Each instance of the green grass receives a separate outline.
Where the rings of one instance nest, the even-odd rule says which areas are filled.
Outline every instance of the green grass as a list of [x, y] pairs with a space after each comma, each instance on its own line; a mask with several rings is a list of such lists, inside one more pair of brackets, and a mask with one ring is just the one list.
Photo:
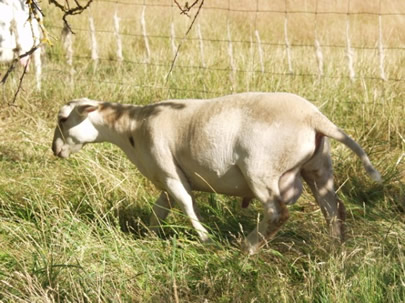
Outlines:
[[[378, 76], [377, 53], [357, 50], [355, 65], [359, 78], [349, 81], [343, 49], [325, 49], [325, 78], [286, 75], [287, 65], [283, 49], [266, 48], [265, 73], [251, 71], [260, 71], [257, 52], [250, 58], [250, 44], [233, 44], [238, 70], [232, 82], [228, 68], [227, 43], [210, 42], [205, 45], [207, 65], [216, 69], [191, 69], [183, 66], [199, 66], [198, 41], [188, 41], [183, 47], [178, 62], [167, 85], [164, 80], [170, 65], [171, 53], [169, 41], [157, 39], [151, 41], [152, 65], [134, 64], [143, 60], [144, 52], [142, 40], [129, 37], [124, 46], [125, 61], [120, 67], [115, 60], [100, 60], [96, 74], [89, 59], [74, 57], [74, 87], [70, 86], [69, 72], [60, 43], [56, 40], [44, 57], [43, 91], [35, 92], [32, 74], [28, 74], [14, 106], [7, 106], [15, 91], [18, 74], [4, 86], [0, 124], [0, 302], [385, 302], [405, 302], [405, 248], [404, 82], [369, 79], [362, 76]], [[203, 246], [182, 212], [176, 209], [169, 215], [163, 235], [151, 235], [147, 228], [152, 206], [159, 193], [136, 169], [116, 147], [106, 144], [88, 146], [66, 161], [53, 156], [50, 148], [58, 108], [70, 99], [85, 96], [96, 99], [138, 104], [146, 104], [168, 98], [200, 98], [246, 90], [255, 91], [288, 91], [302, 95], [322, 107], [322, 111], [360, 143], [384, 178], [383, 185], [377, 185], [369, 179], [357, 158], [341, 144], [332, 143], [336, 188], [347, 209], [347, 241], [341, 246], [334, 245], [318, 207], [307, 189], [290, 211], [290, 220], [259, 254], [251, 257], [242, 254], [239, 248], [240, 241], [255, 225], [261, 208], [258, 202], [243, 210], [238, 198], [199, 193], [197, 197], [204, 221], [213, 236], [215, 245]], [[298, 73], [317, 72], [312, 49], [294, 48], [293, 53], [294, 70]], [[404, 78], [402, 51], [387, 53], [386, 70], [391, 78]], [[75, 44], [75, 56], [89, 56], [87, 32], [78, 32]], [[168, 29], [167, 18], [158, 18], [149, 10], [148, 30], [153, 33]], [[100, 57], [113, 59], [113, 48], [108, 34], [100, 34]], [[46, 7], [46, 24], [54, 37], [58, 37], [58, 13]], [[232, 35], [237, 40], [250, 40], [247, 30], [237, 30], [245, 20], [236, 16], [232, 22]], [[210, 20], [218, 15], [206, 13], [201, 20], [204, 36], [215, 30]], [[102, 3], [93, 8], [97, 26], [106, 18]], [[87, 28], [85, 16], [71, 20], [76, 27]], [[122, 30], [130, 33], [132, 21], [123, 21]], [[401, 43], [391, 36], [385, 43], [392, 45]], [[263, 38], [273, 36], [262, 27]], [[182, 18], [176, 28], [185, 22]]]

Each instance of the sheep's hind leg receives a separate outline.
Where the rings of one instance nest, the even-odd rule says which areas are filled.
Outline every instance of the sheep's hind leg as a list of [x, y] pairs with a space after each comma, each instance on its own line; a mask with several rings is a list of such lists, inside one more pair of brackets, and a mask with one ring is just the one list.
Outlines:
[[344, 241], [344, 233], [345, 209], [344, 204], [340, 201], [337, 198], [334, 188], [332, 163], [329, 152], [329, 146], [327, 142], [323, 141], [322, 143], [322, 147], [313, 158], [303, 167], [302, 176], [310, 188], [330, 228], [330, 232], [332, 237], [340, 241]]
[[288, 219], [289, 215], [288, 210], [284, 203], [281, 201], [278, 186], [278, 182], [274, 182], [273, 186], [269, 187], [265, 186], [261, 186], [256, 183], [252, 183], [252, 189], [258, 199], [263, 203], [264, 209], [264, 218], [248, 236], [245, 240], [242, 249], [250, 255], [257, 253], [260, 248], [265, 244], [267, 240], [274, 236], [281, 227]]
[[161, 194], [155, 203], [153, 207], [152, 212], [150, 219], [150, 230], [158, 234], [161, 229], [161, 222], [166, 219], [173, 205], [172, 204], [169, 196], [166, 192], [162, 192]]

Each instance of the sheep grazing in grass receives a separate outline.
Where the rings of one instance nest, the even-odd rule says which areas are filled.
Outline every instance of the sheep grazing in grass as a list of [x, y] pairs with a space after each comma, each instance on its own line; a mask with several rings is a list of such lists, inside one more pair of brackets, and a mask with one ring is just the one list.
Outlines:
[[289, 216], [287, 205], [296, 202], [302, 191], [302, 178], [306, 181], [321, 209], [329, 226], [333, 240], [343, 240], [344, 205], [338, 201], [334, 189], [331, 159], [327, 137], [335, 139], [349, 147], [361, 160], [366, 170], [374, 180], [381, 181], [380, 176], [361, 147], [327, 118], [311, 103], [297, 95], [286, 93], [243, 93], [205, 100], [170, 100], [144, 106], [126, 105], [89, 100], [85, 98], [71, 101], [60, 110], [52, 144], [53, 154], [66, 159], [71, 153], [78, 152], [86, 143], [110, 142], [119, 146], [142, 173], [162, 191], [154, 207], [151, 222], [152, 227], [159, 227], [159, 222], [167, 217], [171, 204], [169, 200], [176, 201], [187, 215], [202, 241], [209, 241], [209, 234], [196, 215], [192, 191], [212, 192], [242, 197], [246, 205], [254, 197], [263, 204], [264, 218], [242, 243], [244, 251], [253, 255], [285, 223]]
[[[0, 0], [0, 62], [6, 63], [10, 62], [15, 58], [24, 54], [31, 50], [35, 46], [39, 45], [41, 33], [38, 22], [33, 18], [29, 22], [29, 9], [24, 0]], [[40, 90], [41, 86], [41, 51], [39, 47], [31, 54], [34, 58], [37, 89]], [[20, 62], [24, 67], [29, 65], [31, 56], [27, 56], [20, 58]]]

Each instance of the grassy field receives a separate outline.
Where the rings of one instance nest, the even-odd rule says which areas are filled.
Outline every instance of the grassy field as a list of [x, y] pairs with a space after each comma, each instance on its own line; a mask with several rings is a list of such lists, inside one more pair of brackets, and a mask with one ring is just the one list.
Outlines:
[[[355, 48], [356, 79], [350, 81], [345, 53], [345, 15], [318, 17], [320, 44], [336, 44], [344, 47], [324, 47], [324, 77], [317, 78], [317, 65], [313, 47], [292, 47], [293, 75], [289, 74], [284, 45], [274, 47], [275, 42], [283, 44], [283, 14], [231, 12], [211, 9], [202, 12], [199, 20], [203, 37], [206, 68], [201, 67], [201, 57], [197, 32], [193, 30], [183, 46], [169, 82], [164, 82], [172, 59], [169, 24], [174, 21], [178, 43], [190, 20], [171, 8], [148, 7], [145, 13], [151, 53], [148, 65], [141, 27], [138, 18], [143, 7], [98, 1], [85, 15], [70, 19], [76, 32], [74, 39], [74, 86], [71, 80], [60, 40], [61, 16], [44, 2], [45, 24], [54, 39], [54, 46], [46, 48], [42, 92], [36, 92], [32, 72], [27, 75], [15, 104], [8, 105], [14, 94], [19, 76], [17, 72], [2, 89], [0, 117], [0, 302], [326, 302], [405, 302], [405, 81], [405, 53], [403, 49], [386, 50], [385, 71], [388, 77], [402, 81], [379, 81], [376, 16], [353, 15], [351, 21], [352, 44]], [[256, 225], [261, 208], [257, 202], [242, 210], [239, 198], [199, 193], [197, 197], [205, 224], [215, 239], [215, 247], [202, 245], [182, 212], [176, 209], [168, 217], [163, 236], [150, 235], [147, 226], [152, 206], [159, 193], [136, 169], [117, 148], [108, 144], [91, 145], [67, 160], [60, 160], [53, 156], [50, 147], [59, 107], [70, 99], [85, 96], [95, 99], [138, 104], [147, 104], [167, 98], [211, 97], [241, 91], [288, 91], [304, 96], [322, 108], [323, 112], [361, 144], [383, 176], [383, 185], [375, 184], [369, 179], [357, 158], [341, 144], [332, 143], [336, 188], [347, 209], [347, 240], [340, 248], [332, 245], [323, 217], [312, 196], [306, 189], [298, 202], [290, 208], [290, 220], [258, 255], [249, 257], [240, 252], [240, 240]], [[313, 44], [314, 16], [290, 15], [289, 39], [292, 44]], [[405, 47], [404, 15], [383, 17], [384, 43], [386, 47]], [[116, 61], [112, 16], [116, 8], [121, 18], [124, 62]], [[90, 58], [88, 19], [90, 12], [95, 21], [100, 59], [96, 68]], [[256, 27], [263, 42], [265, 73], [261, 72], [257, 45], [249, 42]], [[376, 2], [352, 1], [353, 10], [378, 11]], [[227, 21], [233, 42], [233, 55], [237, 71], [233, 74], [230, 69]], [[405, 11], [403, 1], [392, 1], [382, 6], [382, 11]], [[346, 8], [320, 1], [320, 9], [345, 12]], [[208, 4], [228, 8], [228, 1], [217, 0]], [[284, 10], [284, 1], [272, 1]], [[310, 10], [316, 1], [305, 1]], [[299, 1], [289, 1], [290, 5], [298, 5]], [[248, 1], [238, 1], [242, 7]]]

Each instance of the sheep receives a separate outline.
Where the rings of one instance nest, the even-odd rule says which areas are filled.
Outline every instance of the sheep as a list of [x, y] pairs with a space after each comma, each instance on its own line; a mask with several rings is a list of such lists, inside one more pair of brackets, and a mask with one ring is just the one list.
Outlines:
[[[0, 63], [9, 63], [16, 57], [20, 56], [28, 52], [35, 46], [39, 46], [41, 34], [38, 22], [34, 17], [30, 22], [29, 19], [29, 10], [24, 0], [0, 0]], [[37, 89], [40, 90], [41, 86], [41, 51], [39, 47], [31, 54], [34, 58], [35, 67], [36, 83]], [[19, 59], [21, 64], [28, 67], [31, 56], [26, 56]]]
[[202, 100], [168, 100], [144, 106], [127, 105], [97, 101], [85, 98], [73, 100], [62, 107], [59, 112], [52, 145], [54, 155], [65, 159], [88, 143], [110, 142], [120, 147], [143, 175], [162, 191], [154, 206], [150, 224], [156, 229], [169, 213], [171, 199], [178, 203], [187, 215], [201, 240], [205, 242], [210, 240], [208, 232], [199, 220], [194, 207], [193, 191], [212, 192], [242, 197], [245, 205], [254, 197], [263, 204], [264, 218], [252, 232], [243, 240], [242, 249], [249, 254], [255, 254], [279, 229], [287, 220], [289, 216], [287, 205], [295, 203], [302, 192], [302, 178], [306, 181], [322, 211], [330, 230], [332, 238], [339, 242], [343, 240], [343, 227], [345, 216], [345, 206], [338, 201], [334, 191], [332, 165], [328, 136], [346, 145], [360, 158], [366, 170], [374, 180], [380, 182], [381, 177], [362, 148], [318, 110], [313, 104], [301, 97], [288, 93], [271, 93], [249, 92]]

